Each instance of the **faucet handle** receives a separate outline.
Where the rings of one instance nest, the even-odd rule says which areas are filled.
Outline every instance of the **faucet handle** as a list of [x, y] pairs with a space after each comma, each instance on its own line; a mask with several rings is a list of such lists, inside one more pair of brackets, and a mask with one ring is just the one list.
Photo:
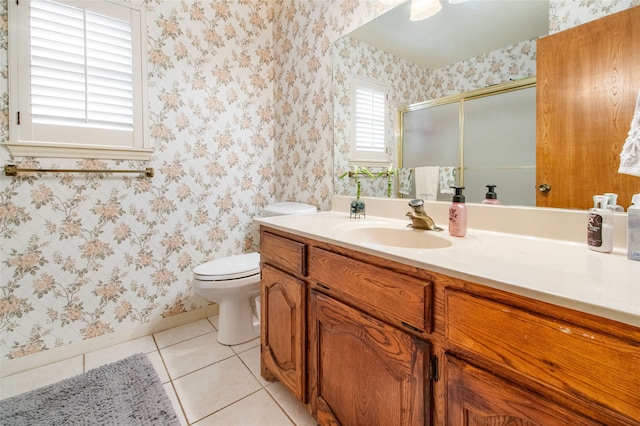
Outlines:
[[424, 200], [422, 199], [413, 199], [409, 201], [409, 206], [413, 208], [416, 207], [423, 206], [424, 204]]
[[409, 203], [409, 205], [416, 214], [425, 214], [424, 209], [424, 203], [423, 199], [412, 199]]

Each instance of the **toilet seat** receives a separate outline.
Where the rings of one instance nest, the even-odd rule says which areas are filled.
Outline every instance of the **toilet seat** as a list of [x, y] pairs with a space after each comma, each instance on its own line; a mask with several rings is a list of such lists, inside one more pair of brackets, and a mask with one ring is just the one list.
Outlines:
[[260, 253], [245, 253], [213, 260], [197, 266], [193, 269], [193, 278], [200, 281], [222, 281], [235, 280], [254, 276], [260, 274]]

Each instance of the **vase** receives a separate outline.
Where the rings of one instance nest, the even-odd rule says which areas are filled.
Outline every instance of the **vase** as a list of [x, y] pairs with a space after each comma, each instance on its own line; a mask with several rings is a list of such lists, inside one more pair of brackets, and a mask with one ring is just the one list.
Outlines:
[[362, 217], [366, 217], [365, 210], [365, 204], [360, 198], [356, 198], [358, 199], [352, 200], [350, 207], [350, 217], [358, 218]]

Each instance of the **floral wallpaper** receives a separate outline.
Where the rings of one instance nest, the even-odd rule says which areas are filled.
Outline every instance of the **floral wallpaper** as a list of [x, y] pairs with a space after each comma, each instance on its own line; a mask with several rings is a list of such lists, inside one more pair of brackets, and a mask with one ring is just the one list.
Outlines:
[[[354, 195], [354, 179], [338, 179], [343, 172], [349, 169], [349, 159], [351, 135], [351, 76], [365, 77], [385, 85], [389, 88], [389, 120], [391, 124], [387, 137], [390, 149], [390, 160], [395, 164], [397, 156], [396, 150], [397, 142], [396, 133], [398, 108], [419, 102], [438, 98], [486, 87], [514, 79], [535, 76], [536, 39], [526, 41], [453, 64], [443, 68], [431, 70], [419, 66], [345, 36], [335, 43], [334, 65], [333, 69], [335, 89], [334, 96], [334, 193], [340, 195]], [[387, 178], [372, 179], [365, 175], [361, 181], [361, 195], [366, 196], [387, 196]], [[376, 175], [386, 168], [370, 168]], [[396, 194], [395, 190], [396, 179], [393, 179], [392, 197]]]
[[275, 88], [276, 140], [275, 162], [277, 189], [277, 199], [291, 199], [317, 205], [322, 209], [329, 209], [333, 192], [333, 83], [332, 79], [333, 59], [333, 42], [342, 36], [397, 4], [403, 0], [281, 0], [276, 6], [278, 18], [274, 30], [274, 54], [278, 69]]
[[432, 99], [483, 88], [515, 79], [536, 76], [536, 39], [532, 39], [450, 65], [433, 71], [431, 77], [431, 84], [428, 96]]
[[[154, 178], [99, 173], [85, 174], [31, 174], [0, 178], [0, 236], [1, 240], [0, 335], [2, 359], [13, 358], [124, 329], [204, 306], [209, 302], [194, 295], [190, 286], [192, 267], [210, 259], [257, 249], [258, 231], [251, 219], [276, 198], [274, 159], [274, 78], [276, 71], [273, 54], [274, 2], [273, 1], [147, 1], [150, 135], [156, 152], [148, 163], [83, 160], [32, 159], [17, 162], [27, 167], [34, 166], [97, 169], [154, 167]], [[7, 4], [3, 1], [3, 109], [2, 136], [7, 139], [6, 34]], [[2, 163], [15, 163], [2, 147]]]
[[[193, 295], [190, 285], [192, 268], [205, 260], [257, 249], [258, 231], [252, 220], [265, 205], [274, 201], [293, 200], [314, 204], [323, 209], [330, 208], [333, 185], [333, 117], [332, 42], [393, 6], [394, 0], [136, 0], [147, 8], [150, 131], [156, 151], [151, 161], [142, 163], [88, 160], [12, 159], [5, 148], [0, 146], [0, 160], [5, 164], [18, 162], [26, 166], [97, 169], [154, 167], [156, 175], [150, 178], [102, 173], [80, 174], [34, 174], [0, 178], [0, 360], [7, 360], [132, 327], [191, 310], [209, 303]], [[637, 4], [637, 0], [552, 0], [552, 23], [558, 30]], [[0, 31], [0, 135], [3, 141], [8, 137], [7, 0], [0, 0], [2, 11]]]
[[599, 18], [613, 14], [632, 7], [640, 5], [640, 0], [550, 0], [550, 10], [549, 17], [550, 21], [549, 28], [551, 34], [586, 23]]
[[[427, 100], [430, 70], [363, 43], [349, 37], [343, 37], [334, 44], [333, 81], [335, 85], [333, 98], [334, 112], [334, 164], [333, 185], [335, 194], [355, 196], [355, 183], [353, 178], [338, 179], [343, 173], [352, 169], [349, 163], [352, 135], [352, 77], [359, 77], [374, 81], [387, 87], [388, 99], [387, 123], [391, 123], [386, 130], [386, 140], [390, 141], [388, 159], [394, 164], [397, 156], [395, 138], [397, 122], [397, 107]], [[361, 196], [387, 196], [387, 177], [372, 178], [365, 175], [361, 179]], [[367, 167], [375, 176], [380, 172], [387, 170], [387, 167]], [[396, 194], [394, 185], [392, 191], [392, 197]]]

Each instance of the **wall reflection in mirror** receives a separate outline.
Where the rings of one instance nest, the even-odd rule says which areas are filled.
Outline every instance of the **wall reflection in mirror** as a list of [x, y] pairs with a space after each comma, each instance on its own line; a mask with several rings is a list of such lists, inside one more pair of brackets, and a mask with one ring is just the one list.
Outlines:
[[[437, 100], [529, 77], [535, 76], [536, 38], [548, 33], [549, 6], [547, 1], [471, 1], [453, 5], [442, 0], [442, 9], [430, 18], [415, 22], [409, 20], [410, 2], [403, 3], [337, 41], [334, 46], [334, 186], [336, 195], [355, 195], [353, 179], [337, 179], [356, 161], [376, 174], [385, 170], [392, 164], [394, 168], [405, 167], [399, 178], [419, 167], [441, 167], [448, 171], [457, 168], [456, 183], [465, 183], [468, 202], [479, 202], [483, 200], [487, 184], [496, 184], [504, 204], [535, 205], [535, 88], [529, 88], [519, 107], [534, 113], [518, 123], [509, 137], [498, 139], [502, 128], [500, 106], [492, 112], [494, 102], [483, 100], [468, 102], [461, 116], [458, 104], [439, 105]], [[353, 151], [354, 79], [370, 80], [386, 87], [387, 107], [384, 131], [387, 146], [384, 159], [376, 161], [360, 159]], [[363, 178], [361, 183], [362, 196], [388, 196], [387, 179], [383, 176], [377, 179]], [[425, 132], [429, 121], [441, 125], [437, 131]], [[405, 197], [417, 196], [414, 173], [414, 180]], [[451, 199], [447, 191], [438, 190], [437, 199], [444, 200]], [[395, 178], [391, 196], [398, 196], [399, 182]], [[453, 116], [437, 118], [442, 112], [437, 110], [453, 110]], [[441, 127], [447, 121], [455, 126], [451, 129]], [[528, 134], [520, 135], [518, 128], [521, 124]], [[510, 92], [496, 96], [512, 98]]]

